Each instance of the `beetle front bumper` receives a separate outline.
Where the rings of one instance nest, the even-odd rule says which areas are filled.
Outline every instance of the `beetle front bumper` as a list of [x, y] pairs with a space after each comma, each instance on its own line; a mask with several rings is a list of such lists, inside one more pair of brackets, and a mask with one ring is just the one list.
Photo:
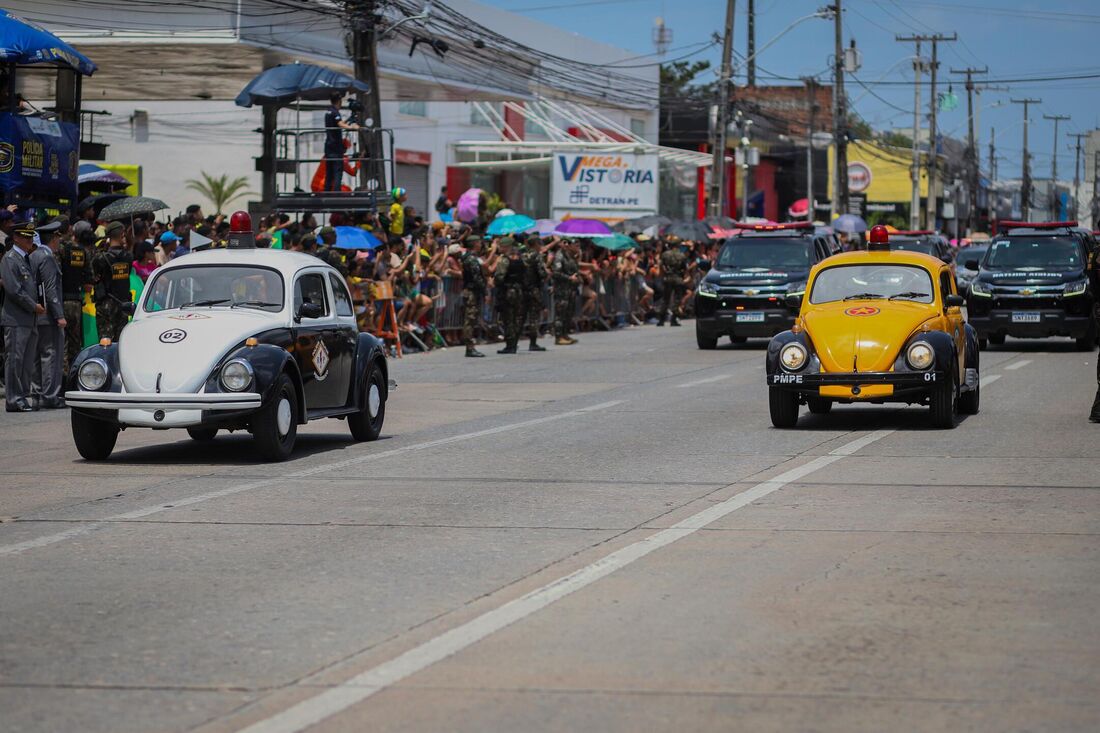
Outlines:
[[804, 373], [777, 372], [768, 376], [769, 386], [810, 396], [844, 400], [871, 400], [887, 398], [902, 398], [922, 395], [948, 378], [944, 372], [935, 370], [920, 372]]
[[221, 413], [234, 412], [245, 412], [260, 408], [263, 401], [262, 395], [253, 392], [239, 393], [134, 393], [69, 391], [64, 394], [67, 406], [77, 410], [104, 410], [117, 411], [117, 421], [120, 425], [138, 427], [167, 428], [190, 427], [205, 423], [203, 414], [209, 411]]

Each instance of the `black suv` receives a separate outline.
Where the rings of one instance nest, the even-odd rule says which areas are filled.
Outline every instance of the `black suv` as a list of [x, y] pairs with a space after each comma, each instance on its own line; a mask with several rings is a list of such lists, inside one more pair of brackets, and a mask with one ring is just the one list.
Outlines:
[[889, 233], [889, 248], [893, 251], [902, 251], [919, 252], [933, 256], [948, 264], [954, 263], [954, 258], [951, 246], [945, 237], [933, 231], [923, 230], [919, 231], [901, 231]]
[[771, 337], [793, 326], [798, 310], [784, 304], [787, 294], [804, 292], [810, 269], [817, 263], [840, 250], [839, 243], [830, 231], [815, 231], [812, 224], [796, 224], [742, 226], [740, 233], [725, 241], [712, 268], [700, 282], [695, 293], [696, 335], [699, 349], [714, 349], [720, 336], [729, 336], [733, 343], [740, 343], [751, 337]]
[[1097, 244], [1091, 232], [1077, 227], [1076, 222], [1027, 223], [1021, 222], [1002, 222], [1002, 233], [995, 236], [981, 262], [961, 255], [965, 269], [978, 272], [972, 282], [967, 298], [968, 322], [976, 329], [982, 349], [989, 343], [1002, 344], [1006, 336], [1021, 338], [1041, 338], [1053, 336], [1067, 336], [1075, 339], [1078, 350], [1091, 350], [1097, 342], [1096, 328], [1091, 315], [1096, 294], [1090, 284], [1087, 270], [1090, 252]]

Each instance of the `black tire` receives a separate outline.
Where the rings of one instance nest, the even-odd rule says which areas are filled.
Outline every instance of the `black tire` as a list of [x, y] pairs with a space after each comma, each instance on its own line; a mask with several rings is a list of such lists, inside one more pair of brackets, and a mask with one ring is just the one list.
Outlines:
[[[297, 394], [289, 376], [284, 373], [278, 377], [268, 403], [262, 406], [251, 420], [251, 424], [255, 447], [260, 455], [267, 461], [278, 462], [286, 460], [291, 454], [295, 445], [298, 416]], [[280, 412], [284, 423], [285, 433], [280, 426]], [[289, 406], [289, 420], [286, 419], [286, 410]]]
[[1091, 325], [1086, 335], [1079, 338], [1075, 338], [1075, 350], [1083, 352], [1091, 352], [1096, 348], [1097, 338], [1096, 327]]
[[930, 415], [932, 426], [941, 429], [954, 429], [956, 425], [956, 403], [955, 366], [951, 365], [951, 378], [941, 385], [935, 385], [930, 394]]
[[821, 415], [828, 414], [831, 410], [834, 403], [829, 400], [821, 398], [809, 398], [807, 401], [808, 408], [811, 414]]
[[696, 336], [698, 348], [702, 350], [714, 350], [717, 346], [718, 338], [704, 333], [700, 328], [698, 322], [696, 324]]
[[772, 424], [777, 428], [792, 428], [796, 426], [798, 420], [799, 404], [797, 393], [782, 390], [775, 387], [769, 387], [769, 407]]
[[987, 350], [989, 344], [988, 339], [983, 337], [978, 337], [978, 347], [980, 351]]
[[734, 335], [730, 335], [730, 340], [732, 344], [742, 344], [747, 342], [747, 337], [743, 336]]
[[979, 381], [972, 390], [964, 392], [958, 397], [958, 410], [959, 414], [970, 415], [978, 414], [980, 406], [980, 374]]
[[188, 434], [194, 441], [207, 442], [214, 440], [218, 432], [218, 428], [196, 427], [191, 427], [186, 429]]
[[364, 406], [362, 410], [354, 414], [348, 416], [348, 425], [353, 438], [358, 441], [373, 441], [379, 437], [384, 423], [387, 394], [387, 388], [385, 379], [381, 369], [377, 363], [373, 363], [369, 369], [365, 385]]
[[989, 337], [989, 343], [993, 345], [999, 346], [1004, 345], [1006, 339], [1006, 335], [1002, 333], [992, 334]]
[[71, 425], [74, 441], [79, 454], [85, 459], [91, 461], [101, 461], [107, 459], [111, 454], [116, 443], [119, 430], [119, 426], [89, 417], [77, 411], [71, 411]]

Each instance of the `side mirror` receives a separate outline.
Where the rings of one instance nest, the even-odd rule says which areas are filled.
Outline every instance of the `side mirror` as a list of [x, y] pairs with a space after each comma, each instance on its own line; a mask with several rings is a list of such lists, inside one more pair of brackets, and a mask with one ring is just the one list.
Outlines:
[[979, 261], [975, 259], [969, 259], [964, 262], [964, 269], [972, 271], [979, 271]]
[[308, 319], [313, 319], [320, 318], [323, 314], [323, 307], [317, 304], [307, 302], [300, 305], [297, 315], [297, 320]]
[[954, 259], [951, 254], [943, 254], [940, 258], [945, 264], [950, 264]]
[[944, 302], [946, 308], [961, 307], [965, 304], [965, 300], [962, 296], [955, 294], [950, 294], [945, 297]]
[[803, 298], [803, 294], [787, 294], [784, 301], [786, 306], [791, 309], [796, 310], [800, 309]]

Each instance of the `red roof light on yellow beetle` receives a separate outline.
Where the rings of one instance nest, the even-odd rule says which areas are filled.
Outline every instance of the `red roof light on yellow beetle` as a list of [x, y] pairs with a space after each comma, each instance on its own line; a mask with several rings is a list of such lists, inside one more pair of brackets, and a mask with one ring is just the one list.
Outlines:
[[870, 229], [869, 236], [869, 249], [875, 249], [879, 250], [888, 249], [889, 245], [889, 240], [890, 234], [886, 226], [882, 225], [875, 225]]

